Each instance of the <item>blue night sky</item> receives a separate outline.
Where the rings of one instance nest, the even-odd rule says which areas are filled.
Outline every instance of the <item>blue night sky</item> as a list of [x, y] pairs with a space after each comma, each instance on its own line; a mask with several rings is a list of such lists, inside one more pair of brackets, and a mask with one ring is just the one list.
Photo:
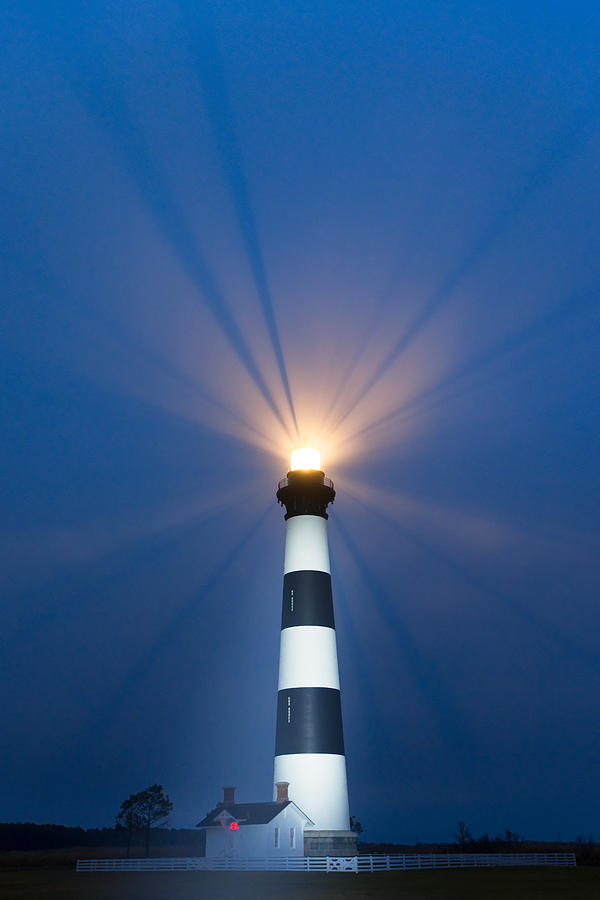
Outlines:
[[600, 107], [597, 3], [261, 2], [32, 3], [2, 3], [0, 180], [2, 194], [0, 346], [2, 431], [0, 476], [1, 708], [1, 819], [110, 826], [124, 797], [158, 781], [174, 799], [173, 826], [193, 826], [233, 783], [241, 800], [271, 799], [284, 530], [274, 494], [292, 446], [303, 438], [318, 445], [338, 493], [329, 524], [351, 807], [370, 840], [450, 840], [460, 818], [477, 834], [511, 828], [531, 838], [566, 839], [600, 831], [599, 537]]

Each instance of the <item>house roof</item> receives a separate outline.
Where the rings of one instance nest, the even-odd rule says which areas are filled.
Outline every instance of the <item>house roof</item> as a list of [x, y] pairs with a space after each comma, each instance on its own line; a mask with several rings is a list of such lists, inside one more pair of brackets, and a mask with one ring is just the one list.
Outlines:
[[[231, 819], [243, 824], [253, 825], [258, 824], [267, 824], [293, 801], [288, 801], [282, 802], [275, 802], [239, 803], [226, 805], [220, 804], [210, 812], [206, 816], [196, 827], [220, 826], [219, 816], [225, 811]], [[301, 812], [295, 804], [292, 805]]]

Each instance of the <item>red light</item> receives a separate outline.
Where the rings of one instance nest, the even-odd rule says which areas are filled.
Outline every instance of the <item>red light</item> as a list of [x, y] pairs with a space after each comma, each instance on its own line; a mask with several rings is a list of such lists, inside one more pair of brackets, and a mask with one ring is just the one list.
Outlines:
[[239, 830], [239, 825], [237, 822], [233, 821], [230, 824], [230, 829], [233, 830]]

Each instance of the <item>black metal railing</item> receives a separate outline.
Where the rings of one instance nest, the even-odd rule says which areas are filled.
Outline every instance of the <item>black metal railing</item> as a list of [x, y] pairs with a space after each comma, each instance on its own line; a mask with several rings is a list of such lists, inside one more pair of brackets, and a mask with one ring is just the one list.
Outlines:
[[[332, 480], [326, 476], [323, 475], [322, 484], [331, 489], [334, 490], [334, 484]], [[287, 476], [278, 481], [278, 490], [287, 487], [289, 484], [289, 480]], [[312, 474], [312, 470], [307, 470], [307, 475], [310, 471]], [[295, 470], [298, 471], [305, 471], [303, 470]]]

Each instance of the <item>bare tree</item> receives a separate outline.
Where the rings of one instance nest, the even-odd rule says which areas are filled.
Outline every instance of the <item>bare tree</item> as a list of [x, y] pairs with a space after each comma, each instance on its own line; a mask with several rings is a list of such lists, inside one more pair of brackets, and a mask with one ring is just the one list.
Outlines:
[[463, 851], [467, 846], [473, 842], [473, 837], [469, 828], [464, 821], [459, 821], [455, 834], [456, 842]]

